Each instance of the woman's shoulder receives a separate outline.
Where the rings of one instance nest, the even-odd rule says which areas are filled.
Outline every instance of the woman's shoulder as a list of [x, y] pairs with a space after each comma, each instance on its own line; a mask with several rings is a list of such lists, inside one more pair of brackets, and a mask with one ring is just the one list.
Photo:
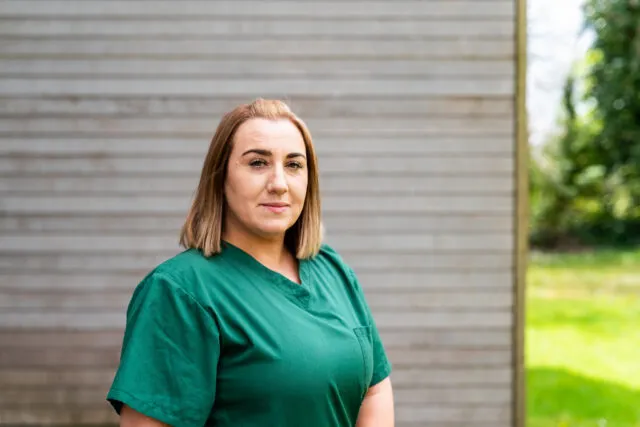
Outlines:
[[152, 268], [138, 285], [138, 289], [146, 286], [153, 287], [163, 286], [165, 292], [174, 292], [185, 293], [197, 300], [208, 299], [210, 291], [216, 287], [211, 285], [216, 282], [221, 268], [220, 263], [216, 257], [205, 257], [199, 250], [193, 249], [187, 249], [161, 262]]
[[355, 277], [355, 273], [349, 264], [336, 249], [327, 243], [323, 243], [318, 254], [314, 259], [314, 262], [323, 266], [334, 270], [346, 276], [346, 278], [350, 281]]

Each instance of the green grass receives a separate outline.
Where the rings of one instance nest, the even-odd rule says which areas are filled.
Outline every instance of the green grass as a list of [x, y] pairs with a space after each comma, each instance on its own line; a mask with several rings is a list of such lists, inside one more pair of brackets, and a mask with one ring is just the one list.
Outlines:
[[526, 350], [528, 427], [640, 427], [640, 251], [608, 251], [582, 254], [536, 254], [532, 256], [528, 273]]

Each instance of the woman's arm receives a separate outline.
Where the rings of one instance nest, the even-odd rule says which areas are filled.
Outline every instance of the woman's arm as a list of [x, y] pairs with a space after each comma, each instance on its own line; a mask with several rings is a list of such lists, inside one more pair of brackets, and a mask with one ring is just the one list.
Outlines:
[[168, 425], [153, 418], [151, 418], [133, 409], [125, 404], [122, 408], [120, 416], [120, 427], [167, 427]]
[[394, 427], [394, 408], [392, 386], [389, 376], [387, 378], [369, 389], [361, 405], [357, 422], [355, 427]]

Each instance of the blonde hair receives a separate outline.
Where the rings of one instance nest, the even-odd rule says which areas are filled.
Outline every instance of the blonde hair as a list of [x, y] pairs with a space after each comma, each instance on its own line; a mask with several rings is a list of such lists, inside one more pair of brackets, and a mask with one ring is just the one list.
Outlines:
[[310, 258], [318, 253], [322, 244], [322, 230], [318, 164], [310, 133], [304, 122], [293, 113], [287, 104], [279, 100], [257, 99], [251, 103], [239, 105], [223, 116], [212, 139], [204, 162], [195, 196], [180, 233], [180, 243], [183, 247], [200, 249], [207, 257], [221, 252], [225, 206], [224, 187], [229, 159], [232, 149], [235, 132], [242, 123], [254, 118], [260, 118], [272, 120], [288, 119], [300, 130], [306, 149], [308, 173], [308, 185], [304, 204], [300, 216], [294, 225], [286, 232], [285, 240], [298, 259]]

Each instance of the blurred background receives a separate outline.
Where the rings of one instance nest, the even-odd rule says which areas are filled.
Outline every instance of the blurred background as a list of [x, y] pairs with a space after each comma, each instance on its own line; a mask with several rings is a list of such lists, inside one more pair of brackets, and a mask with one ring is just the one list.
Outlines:
[[325, 1], [0, 0], [0, 426], [63, 426], [113, 425], [118, 421], [104, 398], [118, 361], [126, 305], [133, 288], [152, 267], [178, 252], [177, 239], [210, 139], [223, 112], [257, 97], [284, 98], [309, 125], [320, 157], [321, 181], [328, 238], [358, 273], [392, 361], [398, 426], [489, 427], [640, 426], [640, 302], [640, 250], [633, 248], [640, 238], [640, 123], [638, 89], [640, 7], [634, 0], [483, 0]]
[[569, 0], [560, 2], [529, 0], [528, 104], [531, 153], [529, 167], [530, 189], [530, 261], [527, 279], [526, 359], [527, 371], [528, 417], [530, 426], [640, 426], [640, 299], [640, 132], [639, 68], [640, 64], [640, 6], [634, 1]]

